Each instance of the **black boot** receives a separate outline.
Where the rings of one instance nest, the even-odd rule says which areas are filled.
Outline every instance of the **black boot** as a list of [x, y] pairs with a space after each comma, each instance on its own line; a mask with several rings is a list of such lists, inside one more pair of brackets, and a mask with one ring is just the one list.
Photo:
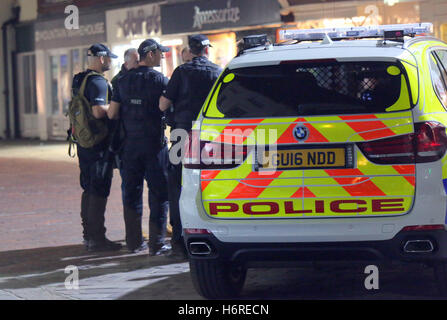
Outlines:
[[121, 244], [113, 242], [109, 240], [105, 237], [106, 229], [104, 225], [104, 218], [105, 210], [107, 202], [107, 198], [103, 198], [92, 194], [90, 194], [88, 204], [88, 251], [113, 251], [120, 250], [122, 246]]
[[168, 257], [174, 260], [180, 261], [184, 261], [188, 260], [188, 257], [184, 242], [182, 241], [174, 241], [176, 242], [171, 241], [171, 246], [172, 248], [170, 254], [169, 253]]
[[155, 256], [159, 250], [163, 247], [164, 243], [164, 237], [162, 237], [162, 231], [158, 225], [157, 224], [157, 223], [149, 221], [149, 255], [151, 256]]
[[117, 251], [121, 249], [122, 245], [119, 243], [114, 242], [106, 238], [105, 238], [101, 240], [89, 240], [88, 245], [88, 252], [107, 251]]
[[124, 216], [126, 236], [126, 240], [127, 246], [129, 251], [134, 252], [139, 250], [143, 244], [142, 229], [142, 217], [136, 211], [136, 210], [127, 206], [124, 206]]
[[88, 219], [88, 205], [89, 195], [85, 190], [82, 194], [81, 201], [81, 214], [80, 212], [81, 217], [81, 221], [83, 229], [83, 242], [87, 249], [88, 245], [88, 239], [89, 241], [88, 232], [88, 227], [87, 223]]
[[151, 216], [157, 213], [158, 218], [154, 221], [149, 220], [149, 255], [152, 256], [163, 254], [170, 250], [169, 246], [165, 246], [165, 240], [167, 224], [167, 217], [169, 209], [169, 204], [167, 200], [163, 203], [157, 203], [157, 206], [152, 203], [151, 210]]

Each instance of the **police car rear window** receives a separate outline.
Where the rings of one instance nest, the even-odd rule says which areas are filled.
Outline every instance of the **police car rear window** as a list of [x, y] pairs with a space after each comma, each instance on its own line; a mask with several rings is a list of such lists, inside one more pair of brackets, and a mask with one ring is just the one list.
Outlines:
[[225, 71], [215, 88], [209, 104], [205, 112], [205, 117], [230, 118], [263, 117], [294, 117], [298, 116], [379, 113], [411, 109], [410, 95], [407, 74], [399, 62], [334, 62], [310, 63], [289, 63], [270, 66], [263, 66], [242, 68]]

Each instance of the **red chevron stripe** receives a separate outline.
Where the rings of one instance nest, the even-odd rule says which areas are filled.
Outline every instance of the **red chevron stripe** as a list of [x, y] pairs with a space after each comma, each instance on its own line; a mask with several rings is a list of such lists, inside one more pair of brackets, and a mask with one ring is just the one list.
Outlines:
[[415, 165], [394, 165], [393, 168], [398, 172], [401, 174], [415, 174]]
[[[370, 180], [369, 182], [367, 177], [361, 177], [365, 175], [358, 169], [330, 169], [324, 171], [328, 174], [338, 183], [342, 185], [348, 185], [348, 186], [342, 186], [350, 195], [355, 196], [385, 196], [386, 194]], [[335, 176], [349, 176], [356, 176], [358, 177], [342, 178], [335, 178]], [[348, 184], [353, 184], [358, 183], [364, 181], [366, 181], [361, 184], [350, 186]]]
[[343, 116], [339, 116], [340, 119], [345, 120], [364, 120], [373, 119], [377, 119], [377, 117], [375, 115], [371, 114], [367, 115], [353, 115]]
[[222, 171], [220, 170], [202, 170], [201, 173], [201, 179], [205, 180], [208, 179], [213, 179]]
[[[270, 175], [270, 178], [258, 180], [246, 180], [246, 183], [249, 183], [256, 186], [260, 186], [264, 188], [259, 188], [249, 186], [245, 184], [241, 183], [238, 184], [227, 197], [227, 199], [246, 198], [258, 198], [259, 196], [274, 179], [278, 178], [282, 172], [277, 171], [272, 175]], [[260, 176], [258, 172], [252, 172], [244, 179], [252, 179], [261, 177], [262, 178], [266, 178], [266, 176]]]
[[201, 175], [201, 180], [202, 178], [201, 185], [202, 192], [204, 191], [211, 181], [204, 181], [202, 180], [209, 179], [213, 179], [222, 171], [218, 170], [202, 170]]
[[414, 176], [412, 177], [405, 176], [404, 178], [414, 187], [415, 185], [415, 178]]
[[324, 171], [331, 176], [363, 176], [364, 174], [358, 169], [328, 169]]
[[310, 191], [307, 187], [302, 187], [298, 189], [290, 198], [309, 198], [316, 197], [316, 195]]
[[[353, 186], [343, 186], [344, 189], [352, 196], [386, 196], [386, 194], [371, 181], [366, 181], [366, 182]], [[342, 180], [338, 183], [343, 182]]]
[[[396, 134], [391, 130], [381, 121], [377, 120], [378, 121], [373, 121], [351, 122], [346, 122], [347, 126], [348, 125], [365, 140], [372, 140], [392, 136]], [[343, 119], [347, 117], [339, 117]], [[375, 118], [377, 117], [371, 115]], [[369, 131], [371, 132], [364, 132]], [[349, 119], [344, 119], [347, 120]]]
[[[396, 165], [392, 167], [398, 172], [403, 175], [404, 174], [411, 174], [415, 175], [415, 165]], [[415, 176], [404, 176], [404, 177], [411, 185], [415, 186]]]

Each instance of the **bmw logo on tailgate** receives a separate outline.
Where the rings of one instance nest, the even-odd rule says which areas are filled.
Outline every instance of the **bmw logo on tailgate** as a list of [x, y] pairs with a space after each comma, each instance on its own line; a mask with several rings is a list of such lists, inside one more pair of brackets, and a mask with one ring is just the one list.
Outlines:
[[306, 140], [307, 139], [309, 135], [309, 131], [306, 126], [301, 125], [299, 125], [295, 127], [293, 133], [294, 137], [298, 142], [302, 142]]

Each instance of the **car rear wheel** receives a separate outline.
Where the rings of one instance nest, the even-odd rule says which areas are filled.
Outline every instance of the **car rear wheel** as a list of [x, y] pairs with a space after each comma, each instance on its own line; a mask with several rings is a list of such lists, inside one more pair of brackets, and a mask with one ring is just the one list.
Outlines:
[[438, 289], [440, 294], [443, 296], [447, 296], [447, 262], [438, 262], [433, 265], [436, 282], [436, 285]]
[[210, 259], [190, 259], [190, 269], [194, 287], [199, 294], [208, 299], [225, 299], [237, 297], [240, 293], [243, 287], [245, 281], [247, 270], [243, 265], [236, 265], [216, 259], [208, 260]]

